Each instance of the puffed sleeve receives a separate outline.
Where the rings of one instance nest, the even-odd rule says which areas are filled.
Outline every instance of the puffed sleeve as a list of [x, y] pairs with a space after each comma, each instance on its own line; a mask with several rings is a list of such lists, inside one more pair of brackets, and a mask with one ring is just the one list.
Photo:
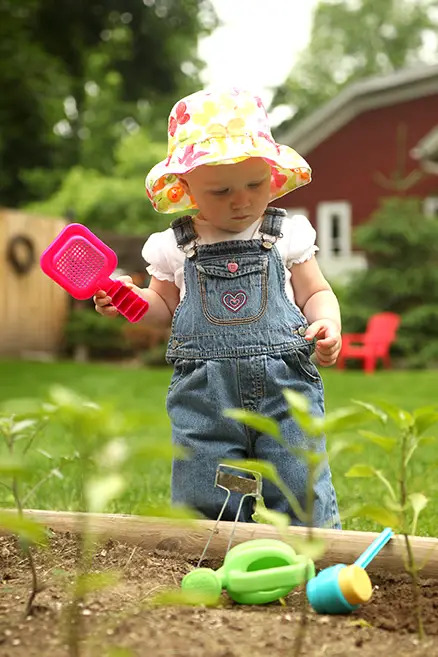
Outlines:
[[162, 232], [152, 234], [145, 243], [142, 249], [142, 256], [148, 265], [146, 269], [149, 274], [160, 280], [175, 281], [175, 272], [178, 267], [177, 259], [178, 251], [172, 228]]
[[281, 247], [285, 265], [289, 270], [295, 264], [303, 263], [308, 260], [319, 250], [315, 244], [316, 232], [305, 215], [295, 215], [284, 219], [282, 227], [283, 238], [278, 242], [282, 242]]

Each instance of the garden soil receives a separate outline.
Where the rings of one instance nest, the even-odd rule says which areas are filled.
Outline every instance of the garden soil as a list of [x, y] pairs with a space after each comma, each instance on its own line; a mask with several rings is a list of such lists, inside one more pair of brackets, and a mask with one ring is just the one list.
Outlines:
[[[233, 603], [224, 593], [220, 608], [161, 606], [151, 604], [155, 595], [169, 588], [178, 588], [182, 578], [197, 563], [164, 551], [149, 552], [142, 548], [110, 541], [97, 547], [93, 563], [93, 572], [119, 571], [120, 579], [112, 587], [90, 593], [81, 608], [86, 633], [80, 657], [129, 657], [275, 657], [294, 657], [294, 644], [299, 626], [304, 595], [302, 591], [294, 591], [285, 600], [285, 605], [278, 602], [262, 606], [244, 606]], [[424, 626], [428, 637], [421, 643], [415, 633], [414, 607], [409, 580], [403, 575], [395, 576], [388, 574], [372, 577], [374, 588], [372, 600], [350, 615], [342, 616], [318, 615], [310, 610], [308, 614], [307, 631], [301, 654], [310, 657], [438, 657], [438, 581], [426, 580], [422, 581]], [[51, 537], [50, 548], [35, 553], [38, 575], [45, 588], [38, 596], [33, 616], [23, 617], [30, 577], [25, 561], [17, 549], [13, 538], [0, 538], [0, 657], [68, 657], [64, 619], [68, 588], [76, 565], [77, 541], [69, 533]], [[215, 568], [221, 564], [206, 563]]]

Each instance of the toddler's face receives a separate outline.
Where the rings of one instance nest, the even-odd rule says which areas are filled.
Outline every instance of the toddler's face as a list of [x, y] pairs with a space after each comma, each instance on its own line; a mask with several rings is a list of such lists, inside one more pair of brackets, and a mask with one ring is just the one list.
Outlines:
[[202, 165], [179, 179], [194, 198], [200, 211], [200, 216], [218, 228], [237, 233], [242, 231], [260, 217], [264, 212], [269, 201], [270, 193], [271, 170], [269, 165], [261, 158], [249, 158], [239, 163], [223, 165]]

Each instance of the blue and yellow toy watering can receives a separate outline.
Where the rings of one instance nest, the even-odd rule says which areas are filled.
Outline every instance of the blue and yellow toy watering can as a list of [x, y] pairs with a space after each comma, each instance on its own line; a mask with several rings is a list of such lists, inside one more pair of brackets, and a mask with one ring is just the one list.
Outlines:
[[338, 564], [324, 569], [315, 577], [308, 582], [306, 587], [307, 597], [312, 607], [316, 612], [324, 614], [343, 614], [352, 612], [372, 597], [372, 585], [365, 568], [390, 539], [393, 535], [392, 528], [385, 528], [381, 533], [358, 558], [352, 565]]

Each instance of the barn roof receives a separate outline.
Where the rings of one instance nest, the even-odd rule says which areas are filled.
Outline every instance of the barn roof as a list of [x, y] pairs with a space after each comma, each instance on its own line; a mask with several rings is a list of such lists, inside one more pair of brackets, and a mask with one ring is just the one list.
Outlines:
[[365, 111], [399, 103], [438, 93], [438, 65], [423, 65], [407, 69], [403, 69], [386, 76], [372, 77], [350, 85], [340, 92], [337, 96], [277, 138], [279, 142], [288, 144], [304, 155], [310, 151], [357, 116]]

